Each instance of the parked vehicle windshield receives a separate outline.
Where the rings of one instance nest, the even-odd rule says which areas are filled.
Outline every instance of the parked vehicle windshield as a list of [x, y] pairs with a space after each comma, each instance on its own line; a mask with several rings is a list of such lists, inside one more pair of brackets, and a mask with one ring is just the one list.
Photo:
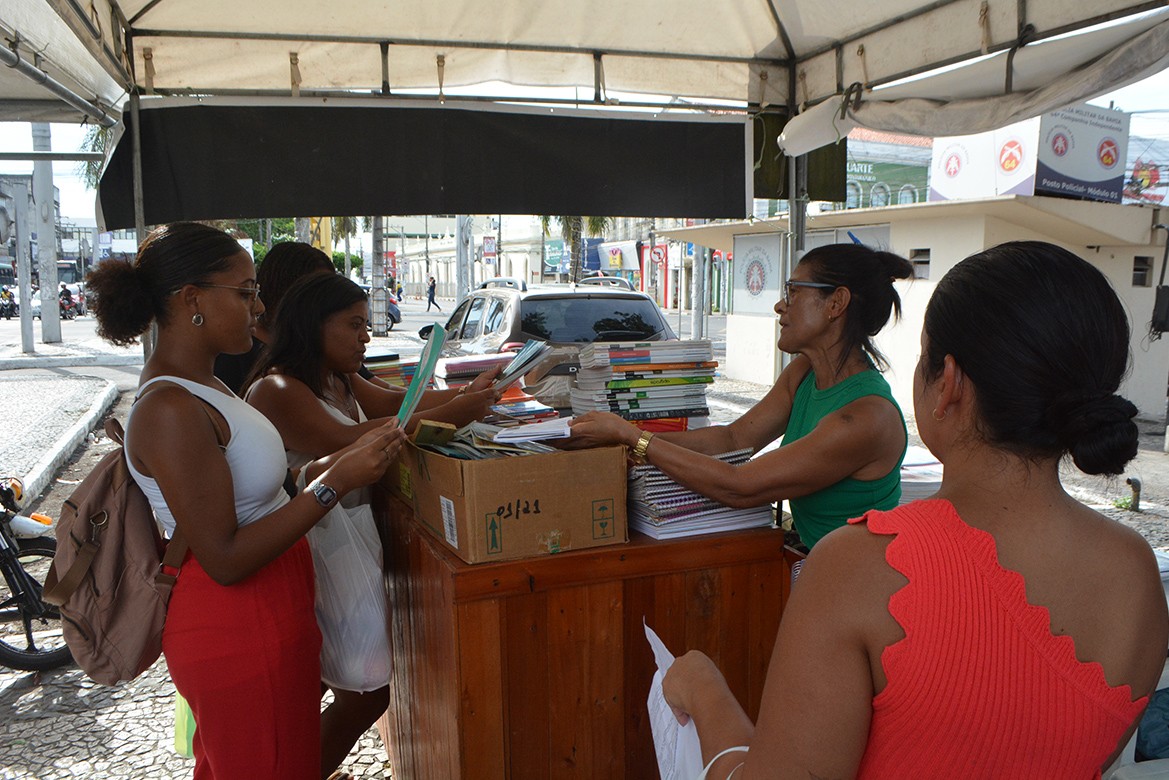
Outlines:
[[82, 281], [80, 271], [77, 265], [73, 263], [58, 263], [57, 269], [58, 275], [58, 282], [73, 285], [80, 283]]
[[521, 301], [520, 319], [523, 333], [530, 337], [557, 343], [588, 343], [600, 340], [654, 340], [664, 338], [662, 319], [653, 301], [649, 299], [622, 299], [577, 295], [569, 297], [539, 298], [530, 296]]

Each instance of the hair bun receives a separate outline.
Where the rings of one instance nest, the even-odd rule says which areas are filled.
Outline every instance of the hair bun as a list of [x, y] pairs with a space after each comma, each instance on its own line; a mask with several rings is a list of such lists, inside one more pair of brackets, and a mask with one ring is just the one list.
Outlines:
[[1133, 419], [1139, 410], [1130, 401], [1116, 394], [1060, 398], [1052, 405], [1049, 417], [1053, 431], [1070, 452], [1077, 467], [1089, 474], [1120, 474], [1137, 452], [1139, 432]]

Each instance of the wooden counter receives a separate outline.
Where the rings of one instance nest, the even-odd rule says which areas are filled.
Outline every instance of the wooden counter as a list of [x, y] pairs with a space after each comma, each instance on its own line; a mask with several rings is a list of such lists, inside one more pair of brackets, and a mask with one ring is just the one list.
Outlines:
[[505, 563], [469, 565], [462, 562], [415, 521], [410, 505], [383, 495], [378, 516], [386, 546], [387, 582], [394, 664], [390, 708], [393, 735], [389, 746], [395, 780], [506, 778], [650, 778], [658, 775], [645, 702], [655, 666], [641, 625], [643, 617], [674, 653], [696, 647], [712, 656], [753, 719], [756, 715], [779, 619], [790, 585], [790, 567], [799, 554], [784, 549], [781, 532], [767, 529], [657, 542], [636, 534], [629, 543]]

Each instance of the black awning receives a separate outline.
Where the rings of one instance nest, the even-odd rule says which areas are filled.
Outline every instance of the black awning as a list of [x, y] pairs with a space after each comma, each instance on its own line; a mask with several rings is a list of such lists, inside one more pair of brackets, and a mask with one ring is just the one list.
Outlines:
[[[179, 220], [330, 215], [479, 213], [667, 217], [742, 218], [750, 212], [748, 138], [743, 123], [696, 118], [692, 120], [636, 118], [442, 107], [257, 104], [217, 105], [189, 104], [141, 109], [144, 208], [147, 225]], [[134, 227], [130, 135], [124, 133], [98, 188], [106, 229]]]

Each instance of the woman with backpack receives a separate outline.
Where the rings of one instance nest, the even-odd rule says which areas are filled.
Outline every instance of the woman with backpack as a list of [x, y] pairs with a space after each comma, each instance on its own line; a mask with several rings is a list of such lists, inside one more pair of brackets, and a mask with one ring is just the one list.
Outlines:
[[[175, 685], [191, 706], [198, 727], [194, 739], [195, 778], [316, 778], [319, 766], [319, 636], [315, 615], [312, 559], [304, 536], [344, 494], [378, 480], [402, 444], [403, 434], [395, 425], [378, 426], [356, 441], [306, 466], [308, 489], [291, 500], [282, 488], [286, 467], [283, 443], [274, 427], [212, 375], [216, 355], [249, 350], [258, 315], [262, 310], [251, 257], [227, 233], [191, 222], [157, 228], [144, 240], [133, 263], [108, 261], [90, 275], [99, 335], [117, 345], [129, 344], [157, 322], [157, 345], [143, 368], [137, 400], [126, 425], [125, 450], [130, 469], [167, 534], [178, 534], [190, 545], [170, 599], [162, 646]], [[225, 444], [217, 438], [217, 430], [227, 432]]]

